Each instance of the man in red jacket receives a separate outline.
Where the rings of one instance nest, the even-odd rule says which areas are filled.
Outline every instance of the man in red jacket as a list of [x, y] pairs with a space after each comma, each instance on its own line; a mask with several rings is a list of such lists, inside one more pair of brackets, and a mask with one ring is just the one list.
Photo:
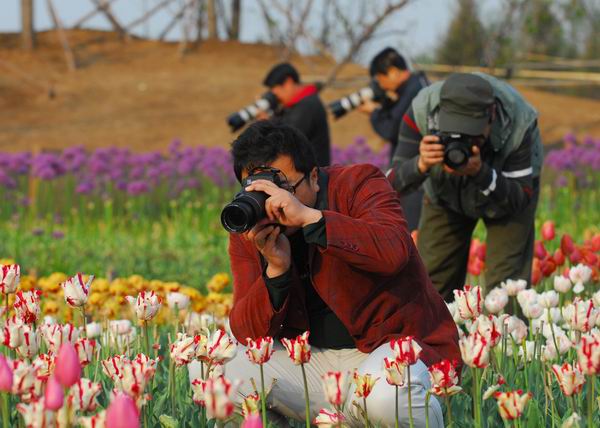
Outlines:
[[[294, 337], [309, 329], [313, 356], [306, 368], [313, 415], [327, 405], [322, 398], [321, 375], [328, 371], [357, 371], [381, 377], [368, 401], [369, 416], [376, 426], [394, 426], [395, 388], [386, 383], [382, 367], [383, 357], [392, 358], [390, 339], [412, 335], [423, 349], [421, 360], [411, 368], [413, 413], [419, 427], [425, 420], [425, 397], [429, 384], [427, 366], [443, 359], [460, 360], [456, 327], [441, 297], [432, 286], [408, 231], [397, 194], [381, 172], [371, 165], [360, 165], [319, 168], [307, 139], [292, 127], [263, 120], [252, 125], [232, 145], [234, 170], [240, 181], [256, 168], [278, 170], [283, 183], [281, 187], [267, 180], [256, 180], [245, 190], [265, 192], [268, 196], [265, 206], [267, 216], [246, 234], [231, 234], [229, 249], [234, 282], [234, 302], [230, 317], [231, 331], [243, 345], [247, 339], [270, 335], [276, 339]], [[272, 409], [285, 416], [304, 419], [303, 385], [299, 369], [292, 364], [283, 347], [278, 345], [270, 361], [264, 366], [267, 385], [272, 378], [277, 380], [270, 397]], [[249, 377], [257, 378], [259, 369], [248, 362], [242, 351], [226, 368], [227, 377], [245, 379], [242, 392], [251, 392]], [[441, 409], [437, 400], [430, 400], [430, 426], [443, 426]], [[400, 388], [399, 399], [402, 418], [407, 421], [407, 388]], [[344, 412], [350, 420], [359, 420], [350, 398]]]

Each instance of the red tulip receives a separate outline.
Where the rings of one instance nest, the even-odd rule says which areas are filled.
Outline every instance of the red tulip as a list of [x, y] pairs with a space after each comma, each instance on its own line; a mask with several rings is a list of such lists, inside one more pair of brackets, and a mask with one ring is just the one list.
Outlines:
[[477, 248], [476, 253], [476, 255], [481, 261], [485, 261], [486, 257], [487, 250], [486, 243], [481, 243]]
[[55, 376], [51, 376], [48, 381], [45, 392], [45, 399], [44, 404], [46, 409], [50, 410], [55, 411], [59, 410], [63, 405], [64, 399], [64, 393], [62, 385], [58, 382]]
[[574, 244], [573, 240], [571, 236], [567, 234], [564, 234], [561, 239], [561, 249], [564, 254], [568, 255], [572, 252], [574, 248]]
[[565, 256], [561, 249], [559, 247], [554, 253], [553, 257], [554, 261], [557, 266], [562, 266], [565, 262]]
[[106, 428], [140, 428], [139, 411], [133, 399], [124, 393], [118, 393], [108, 407], [106, 414]]
[[555, 225], [553, 221], [549, 220], [548, 220], [542, 224], [541, 233], [543, 240], [548, 241], [552, 241], [555, 237]]
[[534, 244], [534, 256], [541, 260], [545, 259], [548, 253], [544, 246], [545, 245], [541, 242], [542, 241], [536, 240]]
[[586, 264], [590, 265], [591, 266], [596, 265], [598, 262], [598, 256], [592, 252], [588, 251], [585, 251], [583, 254], [583, 258]]
[[541, 266], [541, 271], [544, 277], [549, 277], [556, 269], [556, 265], [553, 258], [550, 256], [548, 257], [542, 261]]
[[532, 271], [532, 277], [531, 281], [532, 285], [538, 285], [540, 282], [542, 278], [542, 272], [539, 266], [534, 266], [533, 270]]
[[569, 255], [569, 259], [572, 265], [575, 265], [581, 262], [582, 259], [582, 255], [580, 251], [577, 247], [574, 247], [572, 251]]
[[68, 388], [75, 384], [81, 377], [81, 366], [77, 352], [74, 347], [70, 342], [66, 342], [61, 345], [56, 361], [56, 365], [54, 373], [59, 383], [64, 387]]
[[469, 261], [468, 266], [468, 273], [474, 276], [478, 276], [481, 274], [484, 267], [484, 262], [483, 262], [478, 258], [476, 258]]
[[596, 252], [600, 251], [600, 233], [598, 233], [592, 237], [591, 242], [591, 249], [595, 252]]

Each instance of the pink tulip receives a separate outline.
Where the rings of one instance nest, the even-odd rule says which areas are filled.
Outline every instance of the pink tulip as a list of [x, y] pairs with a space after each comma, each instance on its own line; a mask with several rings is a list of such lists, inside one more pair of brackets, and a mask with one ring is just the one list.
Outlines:
[[117, 393], [115, 397], [107, 408], [106, 415], [106, 428], [140, 428], [139, 411], [133, 399], [124, 393]]
[[59, 410], [63, 405], [64, 399], [64, 394], [62, 385], [58, 382], [55, 376], [51, 376], [48, 381], [45, 392], [45, 399], [44, 404], [46, 409], [50, 410], [55, 411]]
[[548, 220], [542, 224], [541, 233], [543, 240], [548, 241], [552, 241], [555, 237], [555, 225], [553, 221], [549, 220]]
[[0, 391], [5, 392], [11, 392], [12, 390], [13, 378], [13, 374], [11, 369], [4, 355], [0, 353]]
[[244, 420], [241, 426], [241, 428], [263, 428], [263, 423], [262, 425], [261, 417], [258, 415], [254, 415]]
[[77, 352], [74, 347], [69, 341], [61, 345], [56, 361], [56, 365], [54, 374], [60, 384], [66, 387], [70, 387], [76, 383], [81, 377], [81, 366]]

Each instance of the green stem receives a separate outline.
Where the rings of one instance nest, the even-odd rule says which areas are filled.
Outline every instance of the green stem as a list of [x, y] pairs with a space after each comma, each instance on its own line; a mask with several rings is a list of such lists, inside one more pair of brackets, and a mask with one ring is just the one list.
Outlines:
[[365, 424], [366, 428], [369, 428], [370, 426], [368, 415], [366, 399], [367, 398], [363, 396], [363, 403], [365, 415]]
[[[4, 392], [3, 394], [2, 392], [2, 412], [3, 428], [10, 428], [10, 421], [9, 404], [10, 396], [8, 392]], [[7, 298], [8, 300], [8, 296], [7, 294]]]
[[150, 353], [150, 344], [148, 326], [148, 321], [144, 319], [143, 324], [143, 331], [145, 342], [145, 352], [149, 359], [150, 358], [152, 357]]
[[548, 310], [547, 319], [548, 317], [548, 322], [550, 325], [553, 341], [555, 347], [557, 358], [560, 359], [560, 354], [558, 344], [557, 342], [554, 328], [550, 313], [550, 310]]
[[310, 428], [310, 407], [309, 394], [304, 364], [301, 364], [301, 368], [302, 372], [304, 386], [305, 404], [305, 410], [306, 428]]
[[594, 403], [595, 377], [589, 374], [588, 379], [588, 403], [587, 426], [592, 428], [593, 424], [593, 415]]
[[426, 428], [429, 428], [429, 402], [431, 393], [428, 391], [427, 390], [425, 401], [425, 422]]
[[407, 368], [408, 390], [408, 404], [409, 420], [409, 424], [410, 428], [414, 428], [414, 424], [412, 410], [412, 399], [411, 386], [411, 382], [410, 365], [408, 365]]
[[261, 401], [262, 419], [263, 427], [267, 427], [266, 403], [264, 381], [264, 376], [263, 363], [258, 366], [260, 367], [261, 387]]
[[337, 415], [338, 419], [337, 428], [343, 428], [342, 421], [342, 415], [341, 406], [335, 406], [335, 408]]
[[479, 386], [478, 371], [477, 367], [472, 369], [473, 381], [473, 398], [472, 396], [473, 404], [473, 412], [475, 424], [476, 427], [481, 427], [481, 409], [479, 403]]
[[85, 305], [83, 305], [81, 306], [82, 324], [82, 334], [83, 338], [87, 337], [86, 335], [87, 331], [86, 329], [87, 325], [87, 321], [85, 311]]
[[452, 411], [450, 397], [447, 395], [445, 395], [446, 406], [447, 410], [448, 428], [452, 427], [453, 422], [452, 421]]
[[169, 367], [169, 378], [171, 405], [171, 416], [176, 417], [175, 408], [176, 404], [176, 400], [175, 393], [176, 395], [175, 386], [176, 382], [175, 381], [175, 366], [173, 361], [171, 360]]
[[[202, 405], [201, 410], [201, 427], [204, 428], [207, 426], [206, 411], [206, 407]], [[206, 382], [204, 363], [201, 359], [200, 363], [201, 367], [201, 379]]]
[[395, 428], [399, 428], [399, 418], [398, 399], [398, 387], [396, 384], [395, 388], [396, 392], [395, 399]]
[[9, 295], [7, 292], [5, 295], [5, 321], [8, 320], [9, 316]]

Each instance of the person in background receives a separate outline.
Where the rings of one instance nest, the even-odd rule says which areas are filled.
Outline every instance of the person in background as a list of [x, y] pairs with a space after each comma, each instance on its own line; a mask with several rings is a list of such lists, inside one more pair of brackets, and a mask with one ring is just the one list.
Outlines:
[[[313, 84], [306, 85], [302, 84], [297, 70], [290, 63], [281, 63], [274, 66], [268, 73], [263, 82], [278, 99], [280, 106], [274, 113], [274, 117], [289, 125], [298, 129], [306, 136], [312, 148], [316, 155], [319, 166], [326, 166], [330, 164], [331, 151], [329, 129], [326, 110], [318, 94], [318, 87]], [[259, 119], [266, 119], [266, 115], [260, 115]]]
[[[398, 135], [403, 116], [410, 106], [412, 101], [420, 90], [428, 86], [429, 82], [423, 72], [413, 72], [409, 70], [405, 58], [393, 48], [387, 47], [380, 52], [372, 59], [369, 69], [370, 75], [387, 94], [386, 98], [380, 103], [368, 101], [358, 107], [359, 111], [370, 115], [370, 122], [376, 133], [391, 144], [390, 157], [394, 153], [398, 140]], [[408, 194], [401, 194], [401, 201], [410, 231], [415, 230], [418, 226], [423, 192], [419, 190]]]
[[[388, 177], [397, 191], [404, 193], [423, 186], [425, 190], [418, 239], [418, 248], [432, 281], [440, 293], [448, 300], [453, 299], [453, 290], [464, 287], [472, 232], [479, 220], [483, 220], [487, 230], [487, 252], [485, 285], [488, 290], [508, 279], [530, 281], [531, 275], [534, 240], [534, 221], [539, 192], [539, 182], [543, 160], [543, 148], [537, 123], [537, 112], [515, 89], [506, 83], [484, 73], [458, 73], [450, 75], [445, 81], [436, 82], [420, 92], [403, 118], [398, 144], [392, 163], [392, 170]], [[465, 148], [464, 163], [458, 167], [449, 166], [457, 152], [452, 155], [446, 150], [448, 141], [457, 141]]]

